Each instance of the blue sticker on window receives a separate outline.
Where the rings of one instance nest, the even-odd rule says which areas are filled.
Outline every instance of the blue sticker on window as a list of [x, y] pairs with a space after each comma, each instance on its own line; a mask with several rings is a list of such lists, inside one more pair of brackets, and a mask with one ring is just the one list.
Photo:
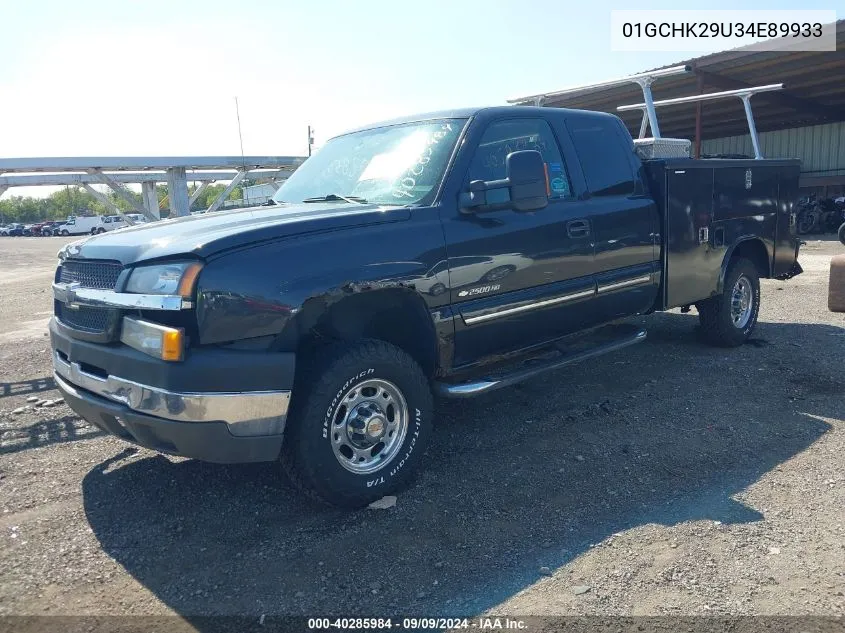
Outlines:
[[550, 170], [555, 171], [562, 171], [562, 167], [561, 163], [551, 162], [553, 163], [549, 163]]
[[551, 180], [550, 184], [551, 188], [554, 192], [567, 192], [568, 190], [567, 184], [564, 178], [558, 177]]

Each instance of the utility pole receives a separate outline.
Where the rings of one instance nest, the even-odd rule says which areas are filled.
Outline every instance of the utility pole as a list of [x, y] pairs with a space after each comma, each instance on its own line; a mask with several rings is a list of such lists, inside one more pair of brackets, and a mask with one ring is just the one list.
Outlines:
[[310, 125], [307, 127], [308, 141], [308, 155], [310, 158], [312, 151], [312, 147], [314, 143], [314, 139], [313, 134], [314, 131]]

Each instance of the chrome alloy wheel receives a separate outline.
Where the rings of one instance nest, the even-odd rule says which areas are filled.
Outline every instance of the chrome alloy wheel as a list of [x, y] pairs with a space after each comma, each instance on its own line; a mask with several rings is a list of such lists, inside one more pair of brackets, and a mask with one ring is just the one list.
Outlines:
[[731, 316], [734, 326], [740, 329], [744, 328], [750, 319], [753, 307], [753, 288], [750, 281], [744, 276], [740, 276], [737, 280], [732, 291], [731, 300]]
[[407, 404], [400, 390], [391, 382], [379, 379], [373, 379], [362, 382], [350, 389], [343, 397], [334, 412], [330, 430], [330, 439], [335, 457], [344, 468], [355, 474], [370, 474], [386, 466], [398, 453], [404, 441], [409, 425], [409, 413]]

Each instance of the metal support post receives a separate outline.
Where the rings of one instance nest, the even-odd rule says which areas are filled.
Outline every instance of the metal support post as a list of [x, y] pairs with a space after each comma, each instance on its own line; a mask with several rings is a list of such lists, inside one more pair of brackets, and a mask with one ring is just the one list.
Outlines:
[[648, 117], [647, 112], [643, 109], [642, 117], [639, 134], [638, 138], [645, 138], [647, 132], [648, 126]]
[[201, 183], [199, 187], [194, 191], [189, 200], [189, 210], [193, 205], [196, 201], [205, 191], [213, 181], [206, 181]]
[[142, 202], [147, 212], [146, 216], [152, 220], [160, 219], [160, 213], [159, 204], [156, 187], [156, 182], [141, 182], [142, 190]]
[[656, 113], [651, 89], [651, 85], [654, 81], [654, 77], [645, 77], [637, 80], [636, 82], [641, 88], [643, 95], [645, 107], [653, 138], [660, 138], [660, 131]]
[[755, 123], [750, 102], [751, 94], [741, 96], [749, 128], [749, 131], [754, 152], [755, 159], [759, 159], [763, 158], [760, 147]]
[[84, 182], [80, 184], [84, 189], [98, 200], [107, 208], [123, 219], [130, 226], [134, 224], [134, 221], [127, 217], [124, 213], [109, 197], [93, 188], [90, 184]]
[[248, 172], [244, 171], [239, 171], [233, 180], [229, 184], [220, 194], [208, 208], [206, 212], [213, 212], [217, 210], [235, 188], [244, 178]]
[[[139, 205], [135, 199], [127, 193], [121, 185], [102, 172], [96, 169], [90, 169], [86, 171], [101, 183], [107, 185], [119, 197], [132, 207], [134, 211], [147, 217], [151, 220], [156, 218], [149, 217], [147, 211], [143, 206]], [[121, 216], [126, 223], [130, 225], [135, 223], [131, 220], [124, 215], [123, 211], [118, 209], [117, 213]]]
[[170, 215], [172, 217], [180, 217], [189, 215], [189, 199], [187, 185], [186, 169], [183, 167], [175, 167], [167, 170], [167, 179]]

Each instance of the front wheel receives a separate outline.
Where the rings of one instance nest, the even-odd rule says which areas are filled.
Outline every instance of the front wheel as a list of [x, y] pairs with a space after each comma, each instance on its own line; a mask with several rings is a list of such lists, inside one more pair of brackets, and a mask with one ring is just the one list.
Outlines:
[[757, 322], [760, 304], [760, 288], [758, 272], [753, 263], [746, 259], [738, 258], [731, 262], [725, 277], [724, 290], [722, 294], [695, 304], [698, 310], [701, 327], [706, 340], [715, 346], [732, 347], [741, 345], [748, 339]]
[[62, 236], [68, 236], [70, 235], [68, 230], [62, 230], [61, 233]]
[[304, 377], [296, 383], [304, 392], [295, 394], [283, 444], [282, 463], [294, 483], [306, 493], [338, 506], [356, 508], [402, 489], [409, 483], [420, 462], [432, 431], [432, 397], [427, 379], [418, 364], [404, 351], [383, 341], [364, 340], [346, 344], [338, 344], [318, 354], [311, 368], [303, 368]]
[[840, 226], [838, 230], [838, 237], [840, 241], [844, 246], [845, 244], [845, 222], [843, 222]]

